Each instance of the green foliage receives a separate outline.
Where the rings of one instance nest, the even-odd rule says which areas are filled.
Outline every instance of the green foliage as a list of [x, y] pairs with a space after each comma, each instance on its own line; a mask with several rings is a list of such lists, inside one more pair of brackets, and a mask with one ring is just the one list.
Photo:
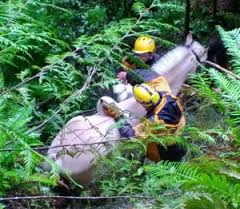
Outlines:
[[1, 29], [0, 36], [0, 64], [1, 72], [4, 76], [6, 87], [10, 84], [15, 83], [20, 80], [14, 75], [18, 73], [23, 73], [24, 69], [28, 70], [28, 74], [35, 73], [38, 65], [44, 65], [44, 59], [46, 55], [55, 51], [60, 51], [62, 48], [67, 46], [64, 42], [57, 38], [53, 32], [47, 28], [47, 26], [42, 24], [41, 19], [35, 16], [32, 11], [40, 6], [45, 10], [49, 7], [54, 6], [50, 4], [44, 4], [44, 2], [34, 1], [28, 1], [26, 2], [19, 0], [0, 2], [0, 25]]
[[[155, 197], [154, 207], [159, 208], [191, 209], [202, 208], [239, 208], [240, 201], [239, 166], [238, 160], [239, 152], [239, 132], [237, 131], [239, 127], [239, 109], [238, 105], [239, 97], [239, 82], [233, 78], [222, 74], [213, 69], [205, 69], [203, 73], [196, 75], [192, 78], [191, 83], [194, 87], [194, 103], [186, 104], [191, 106], [186, 108], [189, 119], [191, 114], [195, 114], [189, 122], [182, 135], [177, 137], [172, 136], [158, 137], [153, 134], [144, 145], [147, 146], [147, 142], [156, 142], [165, 145], [181, 141], [188, 147], [188, 153], [183, 162], [161, 162], [154, 164], [147, 161], [137, 167], [141, 172], [139, 178], [132, 179], [133, 174], [131, 168], [129, 158], [122, 158], [128, 149], [128, 145], [119, 153], [115, 152], [114, 157], [102, 162], [106, 167], [111, 165], [110, 173], [105, 169], [105, 175], [100, 179], [102, 184], [108, 183], [101, 187], [104, 192], [108, 192], [109, 184], [111, 189], [111, 194], [118, 194], [117, 192], [121, 190], [120, 183], [116, 179], [124, 179], [129, 186], [128, 189], [133, 193], [142, 193], [148, 196]], [[227, 41], [226, 47], [231, 49], [231, 54], [236, 64], [238, 61], [235, 54], [238, 44], [231, 44]], [[230, 32], [226, 32], [222, 30], [224, 37], [238, 37], [235, 30]], [[118, 164], [121, 164], [120, 168], [125, 168], [124, 172], [119, 172]], [[121, 163], [117, 160], [120, 155]], [[138, 187], [134, 186], [137, 181]], [[140, 152], [141, 156], [145, 152]], [[115, 192], [114, 188], [118, 188]]]
[[[42, 162], [47, 158], [30, 148], [33, 146], [37, 146], [42, 145], [39, 139], [39, 134], [35, 132], [28, 133], [28, 128], [27, 124], [31, 121], [32, 117], [31, 115], [33, 110], [33, 104], [29, 104], [25, 106], [18, 104], [14, 102], [13, 98], [1, 97], [0, 122], [0, 146], [1, 150], [6, 150], [0, 152], [0, 165], [1, 163], [0, 172], [0, 178], [2, 182], [0, 192], [1, 195], [6, 195], [6, 192], [10, 189], [19, 187], [23, 182], [28, 181], [33, 181], [34, 177], [33, 173], [36, 172], [41, 162]], [[52, 172], [47, 175], [39, 174], [38, 179], [38, 183], [56, 184], [57, 176], [56, 170], [52, 170]]]
[[211, 144], [224, 143], [229, 143], [227, 142], [231, 141], [231, 137], [228, 135], [227, 130], [223, 129], [214, 129], [200, 130], [199, 128], [193, 127], [188, 127], [186, 130], [187, 133], [189, 138], [193, 141], [198, 141], [202, 142], [201, 144], [205, 143], [211, 145]]
[[[239, 195], [238, 193], [240, 188], [238, 184], [233, 183], [228, 179], [224, 176], [217, 175], [213, 174], [208, 174], [199, 172], [195, 169], [181, 163], [160, 163], [156, 166], [154, 165], [146, 166], [145, 169], [147, 173], [153, 181], [153, 185], [159, 184], [163, 185], [167, 188], [175, 187], [180, 184], [183, 190], [182, 192], [183, 194], [185, 189], [188, 193], [192, 192], [196, 192], [200, 194], [204, 194], [206, 196], [210, 199], [224, 200], [230, 207], [237, 208], [239, 207]], [[187, 198], [189, 203], [192, 198], [195, 199], [192, 194]], [[212, 208], [215, 203], [214, 201], [210, 204]], [[167, 178], [170, 174], [171, 178]], [[189, 206], [185, 208], [189, 208]]]
[[227, 49], [228, 54], [231, 56], [231, 65], [233, 69], [233, 71], [239, 74], [240, 74], [240, 46], [239, 48], [240, 40], [240, 28], [238, 28], [227, 33], [220, 27], [217, 27], [218, 30], [221, 37], [223, 41], [224, 45]]
[[210, 103], [215, 105], [220, 108], [221, 111], [224, 111], [225, 109], [225, 107], [221, 99], [218, 94], [214, 91], [212, 89], [210, 86], [211, 84], [211, 80], [207, 73], [203, 72], [203, 73], [196, 74], [192, 76], [191, 84], [195, 87], [198, 91], [199, 96], [201, 96], [206, 99], [206, 101]]
[[[131, 49], [134, 39], [140, 34], [148, 34], [155, 38], [159, 49], [172, 46], [181, 39], [184, 22], [184, 1], [160, 0], [117, 1], [99, 0], [95, 1], [65, 0], [46, 0], [42, 1], [6, 0], [0, 2], [0, 87], [1, 91], [0, 108], [0, 196], [6, 196], [16, 192], [24, 195], [49, 191], [49, 186], [54, 186], [59, 179], [57, 166], [41, 153], [33, 148], [49, 143], [66, 122], [73, 117], [93, 110], [98, 99], [102, 94], [102, 89], [108, 89], [117, 82], [116, 71], [121, 65], [122, 58], [127, 55], [131, 60]], [[97, 184], [104, 195], [127, 194], [133, 194], [142, 193], [156, 198], [155, 206], [165, 208], [239, 208], [239, 184], [235, 182], [239, 179], [238, 164], [234, 164], [233, 158], [240, 156], [237, 150], [240, 140], [238, 128], [239, 124], [239, 99], [240, 95], [239, 82], [212, 69], [206, 71], [191, 80], [197, 95], [205, 100], [197, 100], [198, 111], [205, 114], [194, 114], [195, 123], [188, 124], [183, 134], [177, 137], [171, 136], [158, 137], [151, 135], [148, 141], [160, 143], [165, 146], [177, 142], [186, 145], [190, 152], [197, 152], [184, 160], [191, 161], [183, 163], [164, 163], [154, 164], [142, 159], [146, 152], [146, 141], [135, 140], [125, 143], [112, 152], [105, 158], [100, 158], [101, 162], [98, 166]], [[229, 32], [217, 27], [232, 60], [232, 68], [235, 73], [239, 73], [239, 28]], [[212, 163], [209, 158], [205, 161], [197, 157], [203, 154], [207, 155], [210, 148], [215, 158], [220, 158]], [[50, 164], [51, 172], [43, 171], [40, 165], [44, 162]], [[215, 108], [214, 115], [204, 113], [207, 107]], [[227, 149], [220, 154], [215, 150], [218, 144]], [[216, 114], [215, 122], [208, 126], [207, 119]], [[193, 24], [195, 30], [207, 30], [198, 25]], [[139, 65], [139, 60], [132, 60]], [[204, 25], [201, 19], [199, 25]], [[205, 117], [203, 121], [199, 116]], [[162, 129], [157, 125], [156, 129]]]
[[145, 153], [145, 146], [140, 142], [129, 142], [125, 143], [122, 147], [115, 148], [108, 156], [100, 158], [96, 168], [98, 172], [96, 175], [98, 184], [103, 191], [103, 195], [114, 195], [119, 194], [117, 195], [130, 194], [137, 193], [142, 191], [142, 181], [141, 177], [143, 173], [143, 168], [139, 160], [139, 156]]

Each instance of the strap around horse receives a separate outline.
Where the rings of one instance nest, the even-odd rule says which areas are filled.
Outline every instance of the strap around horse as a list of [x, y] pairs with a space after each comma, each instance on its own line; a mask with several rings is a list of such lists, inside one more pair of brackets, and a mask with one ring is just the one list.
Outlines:
[[191, 47], [194, 41], [193, 39], [192, 41], [189, 45], [185, 45], [186, 48], [191, 50], [191, 51], [194, 55], [195, 56], [197, 61], [200, 63], [201, 63], [201, 61], [198, 55], [197, 54]]

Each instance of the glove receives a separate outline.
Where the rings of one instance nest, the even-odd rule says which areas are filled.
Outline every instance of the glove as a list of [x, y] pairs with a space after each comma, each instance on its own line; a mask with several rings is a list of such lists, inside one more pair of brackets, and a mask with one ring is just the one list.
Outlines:
[[101, 101], [102, 109], [105, 114], [115, 119], [119, 118], [122, 114], [121, 111], [120, 107], [119, 109], [115, 103], [107, 103], [106, 101], [102, 100]]

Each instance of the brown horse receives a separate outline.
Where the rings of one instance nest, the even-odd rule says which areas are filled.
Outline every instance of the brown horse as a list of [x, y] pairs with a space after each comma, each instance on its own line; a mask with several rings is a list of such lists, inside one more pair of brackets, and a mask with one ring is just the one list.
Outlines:
[[[86, 185], [91, 178], [92, 173], [91, 169], [97, 155], [102, 155], [106, 153], [114, 142], [114, 140], [119, 140], [121, 137], [117, 128], [115, 128], [115, 121], [111, 118], [103, 114], [101, 106], [98, 102], [97, 109], [97, 113], [91, 116], [84, 117], [80, 116], [75, 117], [68, 122], [53, 140], [51, 146], [59, 146], [56, 148], [49, 149], [48, 156], [56, 162], [60, 167], [62, 171], [69, 172], [72, 176], [77, 177], [81, 184]], [[191, 33], [187, 38], [186, 42], [184, 46], [179, 46], [170, 51], [155, 64], [152, 66], [152, 70], [156, 71], [159, 75], [165, 76], [169, 83], [175, 95], [177, 94], [185, 80], [186, 80], [189, 74], [195, 72], [197, 67], [197, 59], [202, 61], [206, 59], [206, 49], [197, 42], [192, 40]], [[130, 112], [129, 122], [133, 125], [137, 124], [140, 118], [144, 117], [146, 113], [145, 109], [135, 101], [134, 96], [128, 99], [119, 103], [116, 103], [119, 108], [126, 112]], [[102, 97], [108, 102], [116, 102], [109, 97]], [[72, 146], [74, 144], [82, 144]], [[105, 143], [100, 143], [104, 141]]]

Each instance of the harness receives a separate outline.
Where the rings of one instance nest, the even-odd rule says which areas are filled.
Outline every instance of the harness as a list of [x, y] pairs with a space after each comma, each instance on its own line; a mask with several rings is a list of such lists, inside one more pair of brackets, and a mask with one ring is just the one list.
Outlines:
[[192, 41], [189, 45], [185, 45], [185, 47], [191, 51], [195, 57], [198, 62], [201, 63], [201, 62], [200, 58], [197, 54], [191, 47], [194, 42], [194, 40], [192, 40]]

